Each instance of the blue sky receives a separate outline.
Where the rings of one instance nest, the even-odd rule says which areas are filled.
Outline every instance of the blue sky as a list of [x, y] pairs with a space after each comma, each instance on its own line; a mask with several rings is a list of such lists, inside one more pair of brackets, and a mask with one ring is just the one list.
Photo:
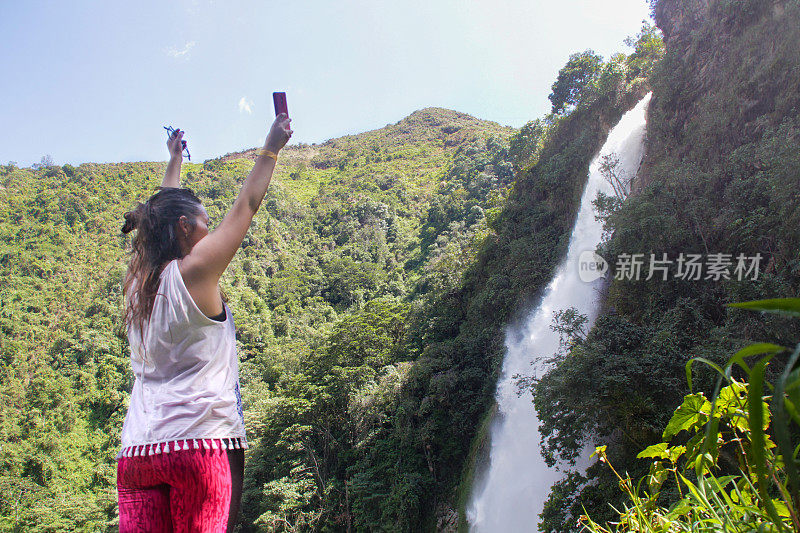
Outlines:
[[0, 3], [0, 164], [12, 160], [25, 167], [49, 153], [57, 164], [69, 163], [167, 160], [165, 124], [185, 129], [193, 163], [260, 144], [274, 116], [271, 92], [285, 90], [295, 133], [291, 142], [319, 142], [392, 124], [418, 109], [431, 106], [444, 107], [517, 127], [548, 112], [550, 86], [570, 54], [590, 48], [606, 57], [617, 51], [628, 51], [622, 40], [636, 33], [650, 12], [646, 0], [523, 0], [294, 1], [185, 0], [121, 2], [69, 1]]

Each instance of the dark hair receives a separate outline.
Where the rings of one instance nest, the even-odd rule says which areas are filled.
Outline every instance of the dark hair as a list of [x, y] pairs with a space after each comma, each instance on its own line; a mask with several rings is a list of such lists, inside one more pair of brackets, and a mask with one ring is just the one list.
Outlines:
[[159, 187], [159, 191], [152, 196], [144, 203], [139, 203], [135, 209], [126, 213], [122, 231], [125, 235], [136, 229], [138, 233], [133, 237], [130, 253], [130, 261], [123, 285], [123, 294], [130, 297], [126, 299], [124, 322], [127, 327], [134, 323], [142, 333], [144, 324], [151, 315], [159, 284], [161, 272], [167, 263], [174, 259], [184, 257], [177, 236], [177, 226], [179, 218], [186, 216], [190, 225], [194, 228], [196, 216], [202, 214], [200, 199], [189, 188], [167, 188]]

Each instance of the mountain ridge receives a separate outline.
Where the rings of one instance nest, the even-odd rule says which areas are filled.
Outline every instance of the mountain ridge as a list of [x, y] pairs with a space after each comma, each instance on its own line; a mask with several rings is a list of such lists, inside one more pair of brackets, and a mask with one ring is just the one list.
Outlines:
[[[413, 112], [394, 123], [389, 123], [382, 127], [332, 138], [320, 143], [309, 143], [290, 144], [282, 150], [282, 155], [290, 154], [290, 158], [298, 151], [308, 151], [316, 154], [328, 147], [337, 147], [358, 140], [374, 140], [391, 138], [394, 133], [398, 135], [386, 146], [393, 147], [401, 145], [411, 137], [416, 141], [439, 139], [445, 141], [445, 147], [453, 147], [465, 138], [465, 133], [474, 134], [479, 130], [484, 131], [488, 129], [508, 136], [518, 129], [508, 126], [504, 126], [496, 122], [478, 118], [455, 110], [437, 107], [426, 107]], [[250, 148], [229, 153], [214, 159], [230, 160], [242, 158], [255, 158], [255, 148]], [[408, 135], [426, 128], [434, 128], [432, 134], [422, 138]], [[450, 137], [460, 132], [460, 136]]]

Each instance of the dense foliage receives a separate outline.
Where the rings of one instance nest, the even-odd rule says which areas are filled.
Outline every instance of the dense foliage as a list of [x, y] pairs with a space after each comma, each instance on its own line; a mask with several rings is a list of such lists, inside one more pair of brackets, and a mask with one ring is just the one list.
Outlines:
[[[248, 434], [254, 446], [247, 455], [244, 526], [295, 527], [312, 521], [343, 527], [347, 504], [338, 505], [345, 468], [354, 463], [358, 448], [392, 410], [395, 391], [408, 373], [410, 355], [400, 349], [410, 309], [427, 293], [456, 279], [469, 261], [469, 244], [486, 230], [486, 213], [501, 205], [513, 175], [506, 142], [513, 130], [444, 109], [426, 109], [386, 128], [317, 145], [287, 148], [264, 204], [222, 284], [235, 318]], [[119, 332], [122, 277], [126, 239], [119, 233], [123, 212], [153, 192], [163, 176], [163, 163], [54, 165], [47, 160], [35, 168], [0, 167], [0, 429], [0, 530], [51, 531], [113, 529], [116, 512], [114, 457], [132, 380], [126, 339]], [[252, 150], [184, 167], [183, 183], [201, 196], [213, 221], [221, 220], [254, 160]]]
[[590, 50], [584, 52], [572, 54], [567, 63], [559, 72], [556, 82], [552, 85], [552, 92], [549, 96], [552, 106], [552, 112], [557, 113], [572, 106], [573, 107], [578, 104], [581, 96], [602, 66], [603, 62], [602, 57]]
[[[724, 307], [727, 302], [797, 295], [800, 288], [798, 177], [800, 173], [800, 59], [795, 50], [800, 38], [800, 6], [791, 1], [765, 2], [739, 1], [714, 2], [662, 0], [653, 3], [657, 23], [664, 33], [667, 54], [649, 76], [653, 92], [647, 129], [647, 155], [631, 196], [606, 219], [611, 238], [599, 250], [613, 266], [621, 253], [666, 256], [674, 261], [680, 253], [708, 255], [718, 253], [762, 257], [758, 278], [682, 279], [676, 276], [676, 264], [672, 264], [666, 281], [657, 276], [646, 282], [647, 264], [640, 279], [614, 279], [610, 286], [604, 312], [590, 331], [541, 378], [535, 389], [535, 405], [543, 420], [543, 450], [551, 460], [571, 459], [591, 437], [595, 443], [607, 445], [607, 456], [617, 469], [637, 479], [646, 472], [647, 464], [635, 457], [643, 448], [661, 442], [662, 431], [688, 391], [682, 374], [686, 361], [698, 355], [722, 366], [730, 354], [755, 339], [787, 346], [796, 340], [796, 326], [781, 317], [753, 315]], [[609, 504], [622, 505], [616, 478], [608, 469], [596, 464], [583, 476], [575, 472], [553, 490], [541, 523], [546, 531], [572, 531], [583, 505], [598, 522], [616, 517]], [[714, 385], [711, 371], [696, 374], [694, 387], [709, 394]]]

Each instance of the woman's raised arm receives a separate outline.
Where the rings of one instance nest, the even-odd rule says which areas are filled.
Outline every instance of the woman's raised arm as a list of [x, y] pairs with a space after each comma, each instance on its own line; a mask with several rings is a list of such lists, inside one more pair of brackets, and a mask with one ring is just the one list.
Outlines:
[[170, 155], [170, 157], [162, 183], [162, 187], [180, 188], [180, 174], [182, 162], [182, 138], [185, 131], [176, 129], [175, 134], [171, 135], [167, 141], [167, 145]]
[[198, 242], [187, 256], [183, 258], [181, 270], [185, 280], [206, 286], [211, 285], [215, 286], [240, 246], [267, 191], [277, 159], [277, 154], [285, 145], [291, 136], [290, 119], [284, 114], [280, 114], [273, 122], [264, 146], [254, 166], [245, 181], [231, 209], [216, 229]]

